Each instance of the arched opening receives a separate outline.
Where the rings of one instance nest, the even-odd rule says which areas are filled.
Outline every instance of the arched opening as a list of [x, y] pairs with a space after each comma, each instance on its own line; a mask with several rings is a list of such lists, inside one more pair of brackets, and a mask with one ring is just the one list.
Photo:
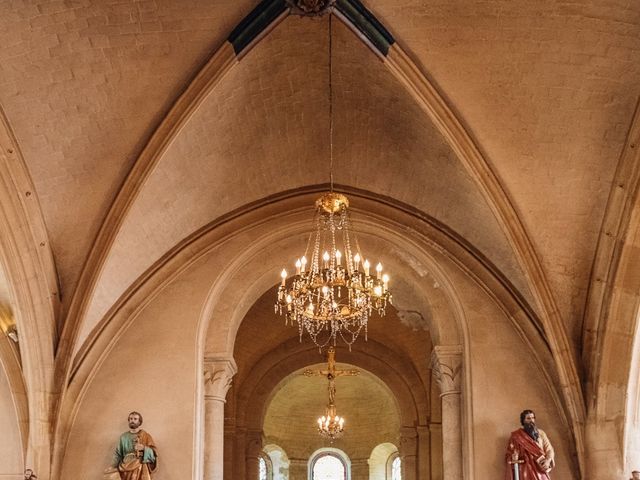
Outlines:
[[289, 459], [284, 449], [277, 445], [273, 444], [268, 444], [264, 446], [263, 450], [268, 456], [271, 462], [272, 472], [272, 480], [289, 480]]
[[273, 480], [273, 465], [270, 457], [265, 453], [264, 453], [259, 456], [258, 463], [258, 480]]
[[388, 471], [387, 480], [402, 480], [402, 464], [400, 456], [397, 454], [393, 454], [389, 457], [388, 464]]
[[351, 476], [350, 465], [350, 460], [348, 456], [344, 451], [334, 448], [323, 448], [313, 453], [309, 460], [308, 467], [309, 472], [308, 476], [308, 480], [350, 480]]
[[372, 451], [368, 460], [369, 468], [369, 480], [389, 480], [391, 477], [391, 464], [394, 458], [399, 458], [398, 448], [393, 443], [383, 443], [376, 446]]

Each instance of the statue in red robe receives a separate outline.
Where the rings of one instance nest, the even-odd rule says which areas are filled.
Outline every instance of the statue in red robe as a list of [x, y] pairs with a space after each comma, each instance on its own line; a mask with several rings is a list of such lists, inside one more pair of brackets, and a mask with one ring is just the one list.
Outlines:
[[[506, 457], [507, 465], [506, 480], [550, 480], [549, 473], [555, 465], [555, 453], [545, 432], [537, 428], [535, 421], [535, 413], [530, 410], [525, 410], [520, 414], [521, 428], [511, 433], [507, 449]], [[519, 479], [515, 479], [514, 464], [518, 464]]]

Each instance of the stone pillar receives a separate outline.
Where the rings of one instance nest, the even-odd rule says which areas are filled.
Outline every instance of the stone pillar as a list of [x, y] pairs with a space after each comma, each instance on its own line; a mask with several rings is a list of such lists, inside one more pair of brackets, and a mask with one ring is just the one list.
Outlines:
[[204, 463], [204, 480], [223, 480], [224, 452], [224, 406], [227, 392], [231, 385], [233, 375], [238, 371], [234, 359], [215, 359], [205, 358], [204, 365], [205, 420], [204, 431], [205, 442]]
[[246, 459], [247, 437], [247, 431], [246, 427], [242, 427], [236, 426], [234, 442], [233, 477], [228, 478], [227, 480], [244, 480], [246, 477]]
[[351, 459], [351, 480], [369, 480], [369, 468], [368, 459]]
[[439, 386], [442, 403], [443, 468], [443, 480], [459, 480], [463, 478], [462, 432], [461, 427], [462, 422], [461, 397], [462, 362], [462, 350], [460, 346], [435, 346], [432, 354], [431, 363], [433, 374]]
[[399, 454], [401, 461], [402, 476], [403, 480], [417, 480], [417, 433], [415, 427], [402, 427], [400, 430], [400, 437]]
[[246, 438], [246, 480], [258, 480], [259, 476], [259, 460], [262, 452], [263, 444], [263, 432], [256, 430], [248, 430]]
[[418, 480], [431, 480], [431, 461], [430, 457], [431, 449], [431, 438], [429, 426], [418, 426], [416, 428], [418, 439], [417, 461], [418, 465], [417, 464]]
[[289, 480], [307, 480], [308, 474], [308, 459], [290, 458], [289, 461]]
[[225, 417], [224, 442], [224, 480], [232, 480], [238, 478], [237, 467], [236, 469], [234, 454], [236, 447], [235, 443], [236, 433], [236, 427], [234, 423], [231, 423], [229, 419]]

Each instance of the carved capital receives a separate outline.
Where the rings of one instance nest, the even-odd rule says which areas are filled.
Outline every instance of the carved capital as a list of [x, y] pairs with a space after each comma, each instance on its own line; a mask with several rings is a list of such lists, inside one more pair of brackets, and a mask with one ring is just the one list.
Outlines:
[[223, 359], [205, 358], [204, 365], [204, 384], [205, 398], [225, 402], [227, 392], [231, 386], [233, 377], [237, 371], [237, 367], [233, 359]]
[[462, 348], [459, 346], [435, 346], [431, 356], [431, 366], [433, 373], [441, 392], [440, 397], [451, 394], [460, 394], [461, 390], [462, 366]]

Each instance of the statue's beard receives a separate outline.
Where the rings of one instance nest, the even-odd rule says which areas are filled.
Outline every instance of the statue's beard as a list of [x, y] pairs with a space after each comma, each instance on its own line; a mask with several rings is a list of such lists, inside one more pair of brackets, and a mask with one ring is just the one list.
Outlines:
[[537, 441], [539, 437], [539, 433], [537, 428], [535, 424], [531, 423], [528, 423], [524, 425], [524, 429], [528, 435], [536, 441]]

